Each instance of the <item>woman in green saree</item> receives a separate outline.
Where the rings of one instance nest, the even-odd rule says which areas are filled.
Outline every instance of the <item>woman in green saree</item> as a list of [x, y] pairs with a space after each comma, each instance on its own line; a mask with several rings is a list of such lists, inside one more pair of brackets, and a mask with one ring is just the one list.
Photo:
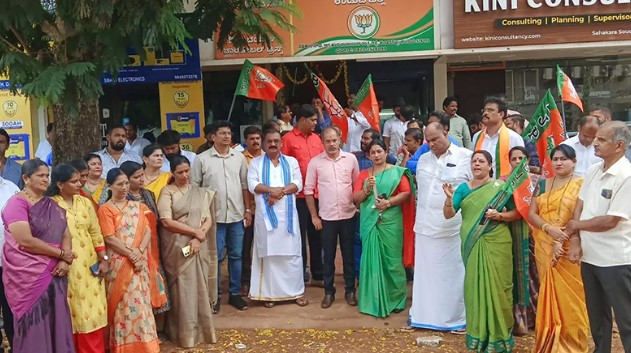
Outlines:
[[382, 140], [374, 140], [368, 147], [369, 154], [374, 166], [359, 173], [353, 193], [354, 202], [360, 206], [360, 233], [362, 244], [361, 268], [368, 269], [360, 272], [358, 306], [360, 312], [377, 317], [387, 317], [391, 312], [399, 313], [405, 308], [407, 297], [406, 275], [403, 264], [404, 230], [404, 214], [413, 193], [413, 179], [408, 169], [386, 164], [387, 150]]
[[465, 299], [467, 331], [466, 344], [468, 349], [479, 352], [511, 352], [514, 345], [512, 333], [513, 322], [513, 281], [512, 238], [507, 223], [518, 218], [516, 210], [500, 212], [488, 206], [502, 189], [504, 182], [492, 179], [492, 157], [487, 151], [476, 151], [472, 156], [471, 165], [473, 180], [462, 184], [455, 190], [451, 184], [442, 185], [446, 195], [443, 211], [446, 219], [453, 217], [461, 209], [462, 217], [461, 235], [463, 247], [463, 261], [465, 265]]

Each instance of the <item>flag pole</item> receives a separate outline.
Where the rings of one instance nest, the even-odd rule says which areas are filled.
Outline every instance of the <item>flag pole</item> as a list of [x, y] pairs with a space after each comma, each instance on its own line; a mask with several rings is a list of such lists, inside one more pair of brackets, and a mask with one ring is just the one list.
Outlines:
[[227, 121], [230, 121], [231, 115], [233, 111], [234, 106], [236, 98], [236, 91], [234, 95], [233, 94], [233, 98], [230, 108], [229, 113], [227, 119]]
[[563, 123], [564, 131], [564, 138], [568, 139], [567, 138], [567, 126], [565, 116], [565, 112], [564, 105], [563, 96], [561, 92], [559, 92], [560, 94], [561, 102], [560, 107], [561, 105], [561, 114]]

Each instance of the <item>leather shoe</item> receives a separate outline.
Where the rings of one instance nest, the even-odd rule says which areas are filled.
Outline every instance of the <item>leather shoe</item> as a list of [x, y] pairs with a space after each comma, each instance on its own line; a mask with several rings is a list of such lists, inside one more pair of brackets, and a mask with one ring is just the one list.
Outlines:
[[345, 298], [347, 302], [350, 306], [357, 306], [358, 304], [357, 299], [355, 293], [346, 293]]
[[335, 298], [332, 294], [326, 294], [324, 298], [321, 303], [321, 307], [325, 309], [331, 307], [332, 303], [334, 302]]

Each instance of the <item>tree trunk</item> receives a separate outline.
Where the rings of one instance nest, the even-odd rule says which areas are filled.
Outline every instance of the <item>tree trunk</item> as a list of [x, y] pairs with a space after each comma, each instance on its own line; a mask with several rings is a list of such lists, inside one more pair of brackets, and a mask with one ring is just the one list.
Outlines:
[[82, 158], [87, 153], [98, 151], [101, 147], [101, 139], [99, 105], [98, 97], [91, 99], [87, 99], [80, 96], [77, 100], [79, 112], [79, 116], [70, 116], [65, 113], [64, 106], [60, 104], [53, 106], [54, 124], [53, 159], [55, 165], [62, 163], [66, 163], [74, 159]]

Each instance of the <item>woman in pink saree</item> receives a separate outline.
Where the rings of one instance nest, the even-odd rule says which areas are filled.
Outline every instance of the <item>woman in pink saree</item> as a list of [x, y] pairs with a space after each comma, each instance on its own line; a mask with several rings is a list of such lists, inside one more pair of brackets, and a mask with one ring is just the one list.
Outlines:
[[13, 353], [74, 353], [71, 319], [67, 299], [68, 280], [66, 276], [74, 256], [71, 250], [71, 239], [67, 227], [65, 212], [57, 203], [44, 195], [49, 183], [49, 169], [45, 163], [38, 159], [26, 161], [22, 167], [22, 178], [25, 185], [24, 190], [11, 198], [3, 210], [2, 215], [5, 225], [6, 242], [3, 251], [3, 281], [8, 303], [14, 316], [15, 334], [13, 344]]

